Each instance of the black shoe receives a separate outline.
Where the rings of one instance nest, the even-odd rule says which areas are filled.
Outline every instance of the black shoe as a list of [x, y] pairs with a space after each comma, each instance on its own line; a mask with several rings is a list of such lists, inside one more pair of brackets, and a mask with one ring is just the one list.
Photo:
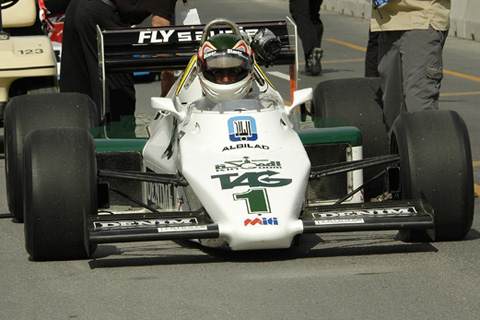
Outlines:
[[308, 60], [307, 59], [305, 67], [306, 71], [306, 72], [310, 72], [311, 74], [315, 76], [320, 74], [322, 70], [321, 61], [321, 59], [323, 55], [323, 50], [320, 48], [314, 48], [311, 53]]
[[310, 73], [311, 72], [311, 68], [309, 60], [306, 60], [305, 65], [305, 69], [306, 73]]

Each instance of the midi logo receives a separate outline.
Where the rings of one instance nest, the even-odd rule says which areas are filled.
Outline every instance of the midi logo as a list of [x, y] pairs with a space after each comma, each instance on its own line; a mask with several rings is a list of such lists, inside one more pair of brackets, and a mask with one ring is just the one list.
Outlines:
[[278, 219], [276, 218], [265, 218], [259, 219], [261, 218], [257, 218], [253, 219], [246, 219], [244, 222], [244, 226], [253, 225], [251, 226], [258, 225], [264, 225], [262, 226], [269, 225], [278, 225]]

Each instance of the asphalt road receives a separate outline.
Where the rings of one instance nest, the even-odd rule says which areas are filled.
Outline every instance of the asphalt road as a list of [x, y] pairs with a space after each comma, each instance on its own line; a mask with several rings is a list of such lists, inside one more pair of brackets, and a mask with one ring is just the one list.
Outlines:
[[[4, 161], [0, 160], [0, 254], [2, 274], [0, 278], [0, 319], [282, 319], [480, 319], [480, 227], [479, 200], [477, 196], [473, 228], [463, 241], [436, 243], [404, 243], [396, 239], [396, 232], [347, 233], [304, 236], [299, 247], [289, 250], [231, 253], [206, 249], [189, 242], [147, 242], [101, 245], [91, 259], [78, 261], [31, 262], [24, 248], [23, 225], [12, 223], [5, 200]], [[445, 47], [445, 74], [440, 105], [442, 109], [454, 109], [463, 116], [469, 129], [475, 169], [475, 182], [480, 183], [480, 115], [479, 111], [480, 81], [480, 43], [450, 38]], [[323, 11], [322, 17], [325, 25], [323, 75], [317, 78], [300, 73], [300, 87], [314, 87], [319, 80], [363, 76], [363, 64], [368, 28], [368, 21]], [[212, 0], [208, 1], [190, 0], [190, 6], [198, 8], [203, 23], [217, 17], [225, 17], [238, 21], [270, 20], [283, 19], [288, 13], [288, 1]], [[159, 82], [138, 85], [139, 104], [138, 113], [152, 113], [144, 96], [151, 96], [159, 87]], [[282, 78], [283, 68], [268, 68], [266, 73], [288, 100], [288, 82]]]

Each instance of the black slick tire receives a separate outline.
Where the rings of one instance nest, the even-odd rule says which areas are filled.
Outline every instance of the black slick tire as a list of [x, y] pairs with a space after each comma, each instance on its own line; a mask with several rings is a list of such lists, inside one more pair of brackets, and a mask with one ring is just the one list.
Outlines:
[[5, 111], [5, 160], [6, 182], [7, 200], [10, 213], [13, 215], [14, 221], [23, 222], [23, 198], [22, 194], [24, 177], [23, 166], [23, 147], [25, 137], [32, 131], [39, 128], [62, 127], [75, 127], [86, 128], [98, 125], [96, 109], [94, 102], [86, 95], [75, 93], [46, 93], [44, 94], [33, 94], [20, 96], [12, 98], [7, 105]]
[[[391, 134], [391, 152], [400, 154], [400, 169], [401, 195], [402, 199], [424, 199], [432, 206], [435, 228], [432, 240], [438, 241], [459, 240], [465, 237], [472, 225], [474, 210], [474, 193], [472, 161], [470, 143], [467, 129], [465, 123], [456, 112], [443, 110], [432, 110], [412, 113], [405, 113], [400, 115], [393, 124]], [[426, 233], [422, 231], [400, 231], [406, 241], [426, 241]]]
[[89, 257], [95, 247], [90, 245], [88, 239], [87, 216], [97, 214], [97, 192], [95, 150], [94, 141], [92, 137], [86, 130], [78, 128], [51, 128], [35, 130], [25, 138], [25, 218], [24, 222], [26, 250], [33, 260], [53, 260], [80, 259]]

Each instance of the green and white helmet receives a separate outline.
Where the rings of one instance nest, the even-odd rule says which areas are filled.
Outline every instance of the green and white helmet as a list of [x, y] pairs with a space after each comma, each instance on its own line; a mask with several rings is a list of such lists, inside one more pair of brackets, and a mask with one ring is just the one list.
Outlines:
[[253, 67], [254, 61], [253, 52], [249, 44], [238, 35], [228, 34], [219, 34], [212, 37], [203, 43], [197, 54], [197, 69], [199, 73], [199, 77], [204, 94], [214, 102], [229, 100], [242, 99], [249, 91], [253, 82]]

